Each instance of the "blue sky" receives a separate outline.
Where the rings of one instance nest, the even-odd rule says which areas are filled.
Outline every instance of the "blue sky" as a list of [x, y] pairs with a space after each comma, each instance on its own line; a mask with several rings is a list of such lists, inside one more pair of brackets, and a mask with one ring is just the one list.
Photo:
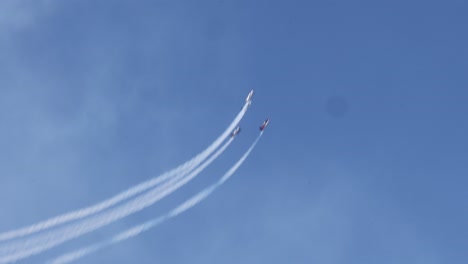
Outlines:
[[462, 263], [468, 258], [468, 195], [466, 190], [468, 170], [468, 105], [468, 45], [466, 1], [394, 1], [387, 3], [370, 1], [106, 1], [7, 0], [0, 3], [0, 185], [1, 232], [92, 204], [178, 165], [202, 150], [223, 131], [240, 109], [249, 90], [255, 88], [253, 103], [242, 123], [242, 132], [226, 152], [198, 178], [161, 202], [124, 220], [25, 262], [40, 262], [90, 242], [102, 240], [121, 230], [160, 215], [213, 182], [239, 158], [257, 136], [259, 124], [267, 117], [271, 118], [270, 126], [249, 158], [230, 181], [197, 207], [142, 235], [88, 257], [80, 263]]

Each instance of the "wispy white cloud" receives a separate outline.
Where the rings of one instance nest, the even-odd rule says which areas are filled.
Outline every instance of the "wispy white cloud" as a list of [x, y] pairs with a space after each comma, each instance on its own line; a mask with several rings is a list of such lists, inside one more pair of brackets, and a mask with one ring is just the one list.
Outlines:
[[0, 31], [2, 36], [5, 37], [5, 33], [6, 34], [17, 32], [31, 27], [35, 25], [40, 18], [49, 14], [54, 11], [55, 4], [56, 0], [36, 0], [38, 1], [30, 0], [5, 0], [0, 2]]

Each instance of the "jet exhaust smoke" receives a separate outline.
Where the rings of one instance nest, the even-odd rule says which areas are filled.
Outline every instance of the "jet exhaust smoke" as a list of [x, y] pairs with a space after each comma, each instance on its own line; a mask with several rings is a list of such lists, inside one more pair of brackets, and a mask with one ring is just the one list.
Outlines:
[[215, 183], [195, 195], [164, 215], [153, 219], [142, 224], [135, 226], [112, 237], [111, 239], [82, 248], [75, 251], [64, 254], [48, 262], [50, 264], [62, 264], [69, 263], [84, 257], [106, 247], [120, 242], [136, 236], [182, 213], [196, 205], [207, 197], [230, 178], [242, 164], [249, 155], [261, 137], [263, 133], [262, 131], [255, 141], [239, 160]]
[[44, 221], [22, 228], [0, 233], [0, 242], [25, 236], [75, 220], [81, 219], [104, 210], [127, 199], [145, 191], [172, 177], [181, 173], [190, 171], [209, 156], [212, 152], [220, 146], [222, 142], [233, 130], [244, 116], [248, 108], [248, 103], [246, 103], [240, 112], [226, 130], [209, 146], [202, 152], [190, 160], [176, 168], [157, 177], [137, 185], [112, 197], [97, 204], [48, 219]]
[[11, 244], [0, 248], [3, 253], [0, 259], [0, 263], [6, 263], [15, 261], [32, 256], [59, 245], [67, 241], [85, 234], [139, 211], [151, 205], [178, 189], [196, 176], [216, 159], [220, 155], [221, 155], [235, 138], [231, 138], [210, 157], [198, 167], [185, 177], [182, 173], [168, 182], [146, 193], [136, 197], [129, 201], [100, 215], [92, 216], [79, 222], [64, 227], [32, 238], [28, 238], [23, 241], [12, 242]]

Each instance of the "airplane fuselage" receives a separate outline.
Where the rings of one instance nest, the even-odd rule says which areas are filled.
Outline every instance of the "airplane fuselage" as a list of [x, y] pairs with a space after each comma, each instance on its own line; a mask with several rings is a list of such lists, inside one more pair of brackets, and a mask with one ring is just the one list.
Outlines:
[[246, 102], [250, 104], [251, 104], [251, 100], [253, 96], [254, 90], [251, 90], [246, 98]]
[[241, 130], [239, 126], [231, 133], [231, 137], [234, 137], [239, 134]]
[[269, 123], [269, 118], [267, 118], [260, 127], [260, 129], [259, 127], [260, 131], [262, 131], [266, 128]]

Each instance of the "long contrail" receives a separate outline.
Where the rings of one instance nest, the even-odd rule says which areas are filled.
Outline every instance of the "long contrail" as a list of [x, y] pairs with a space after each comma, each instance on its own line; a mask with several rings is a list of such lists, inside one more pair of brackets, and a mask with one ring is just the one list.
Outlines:
[[112, 237], [111, 239], [88, 246], [82, 248], [62, 255], [48, 262], [51, 264], [62, 264], [71, 262], [86, 256], [106, 247], [120, 242], [138, 235], [143, 232], [148, 230], [164, 222], [164, 221], [176, 216], [193, 207], [211, 194], [215, 190], [231, 177], [242, 164], [258, 142], [263, 132], [259, 136], [247, 151], [236, 163], [236, 164], [225, 173], [222, 178], [212, 185], [206, 188], [194, 196], [184, 202], [166, 214], [126, 230]]
[[28, 238], [23, 241], [18, 241], [2, 247], [3, 254], [0, 258], [0, 263], [7, 263], [19, 260], [42, 252], [46, 250], [59, 245], [67, 241], [85, 234], [139, 211], [153, 204], [171, 193], [185, 184], [196, 176], [206, 167], [214, 161], [230, 144], [234, 138], [230, 138], [227, 142], [197, 168], [187, 175], [179, 175], [168, 182], [128, 201], [121, 205], [111, 209], [110, 212], [104, 212], [100, 215], [95, 215], [76, 223], [46, 233], [32, 238]]
[[202, 152], [190, 160], [174, 169], [159, 176], [137, 185], [97, 204], [84, 208], [61, 215], [43, 221], [26, 227], [5, 232], [0, 234], [0, 242], [25, 236], [75, 220], [81, 219], [88, 216], [102, 211], [129, 198], [149, 189], [170, 178], [183, 172], [187, 172], [191, 170], [204, 160], [215, 150], [219, 147], [224, 140], [229, 135], [242, 119], [248, 108], [248, 103], [246, 103], [236, 117], [225, 131], [209, 146]]

